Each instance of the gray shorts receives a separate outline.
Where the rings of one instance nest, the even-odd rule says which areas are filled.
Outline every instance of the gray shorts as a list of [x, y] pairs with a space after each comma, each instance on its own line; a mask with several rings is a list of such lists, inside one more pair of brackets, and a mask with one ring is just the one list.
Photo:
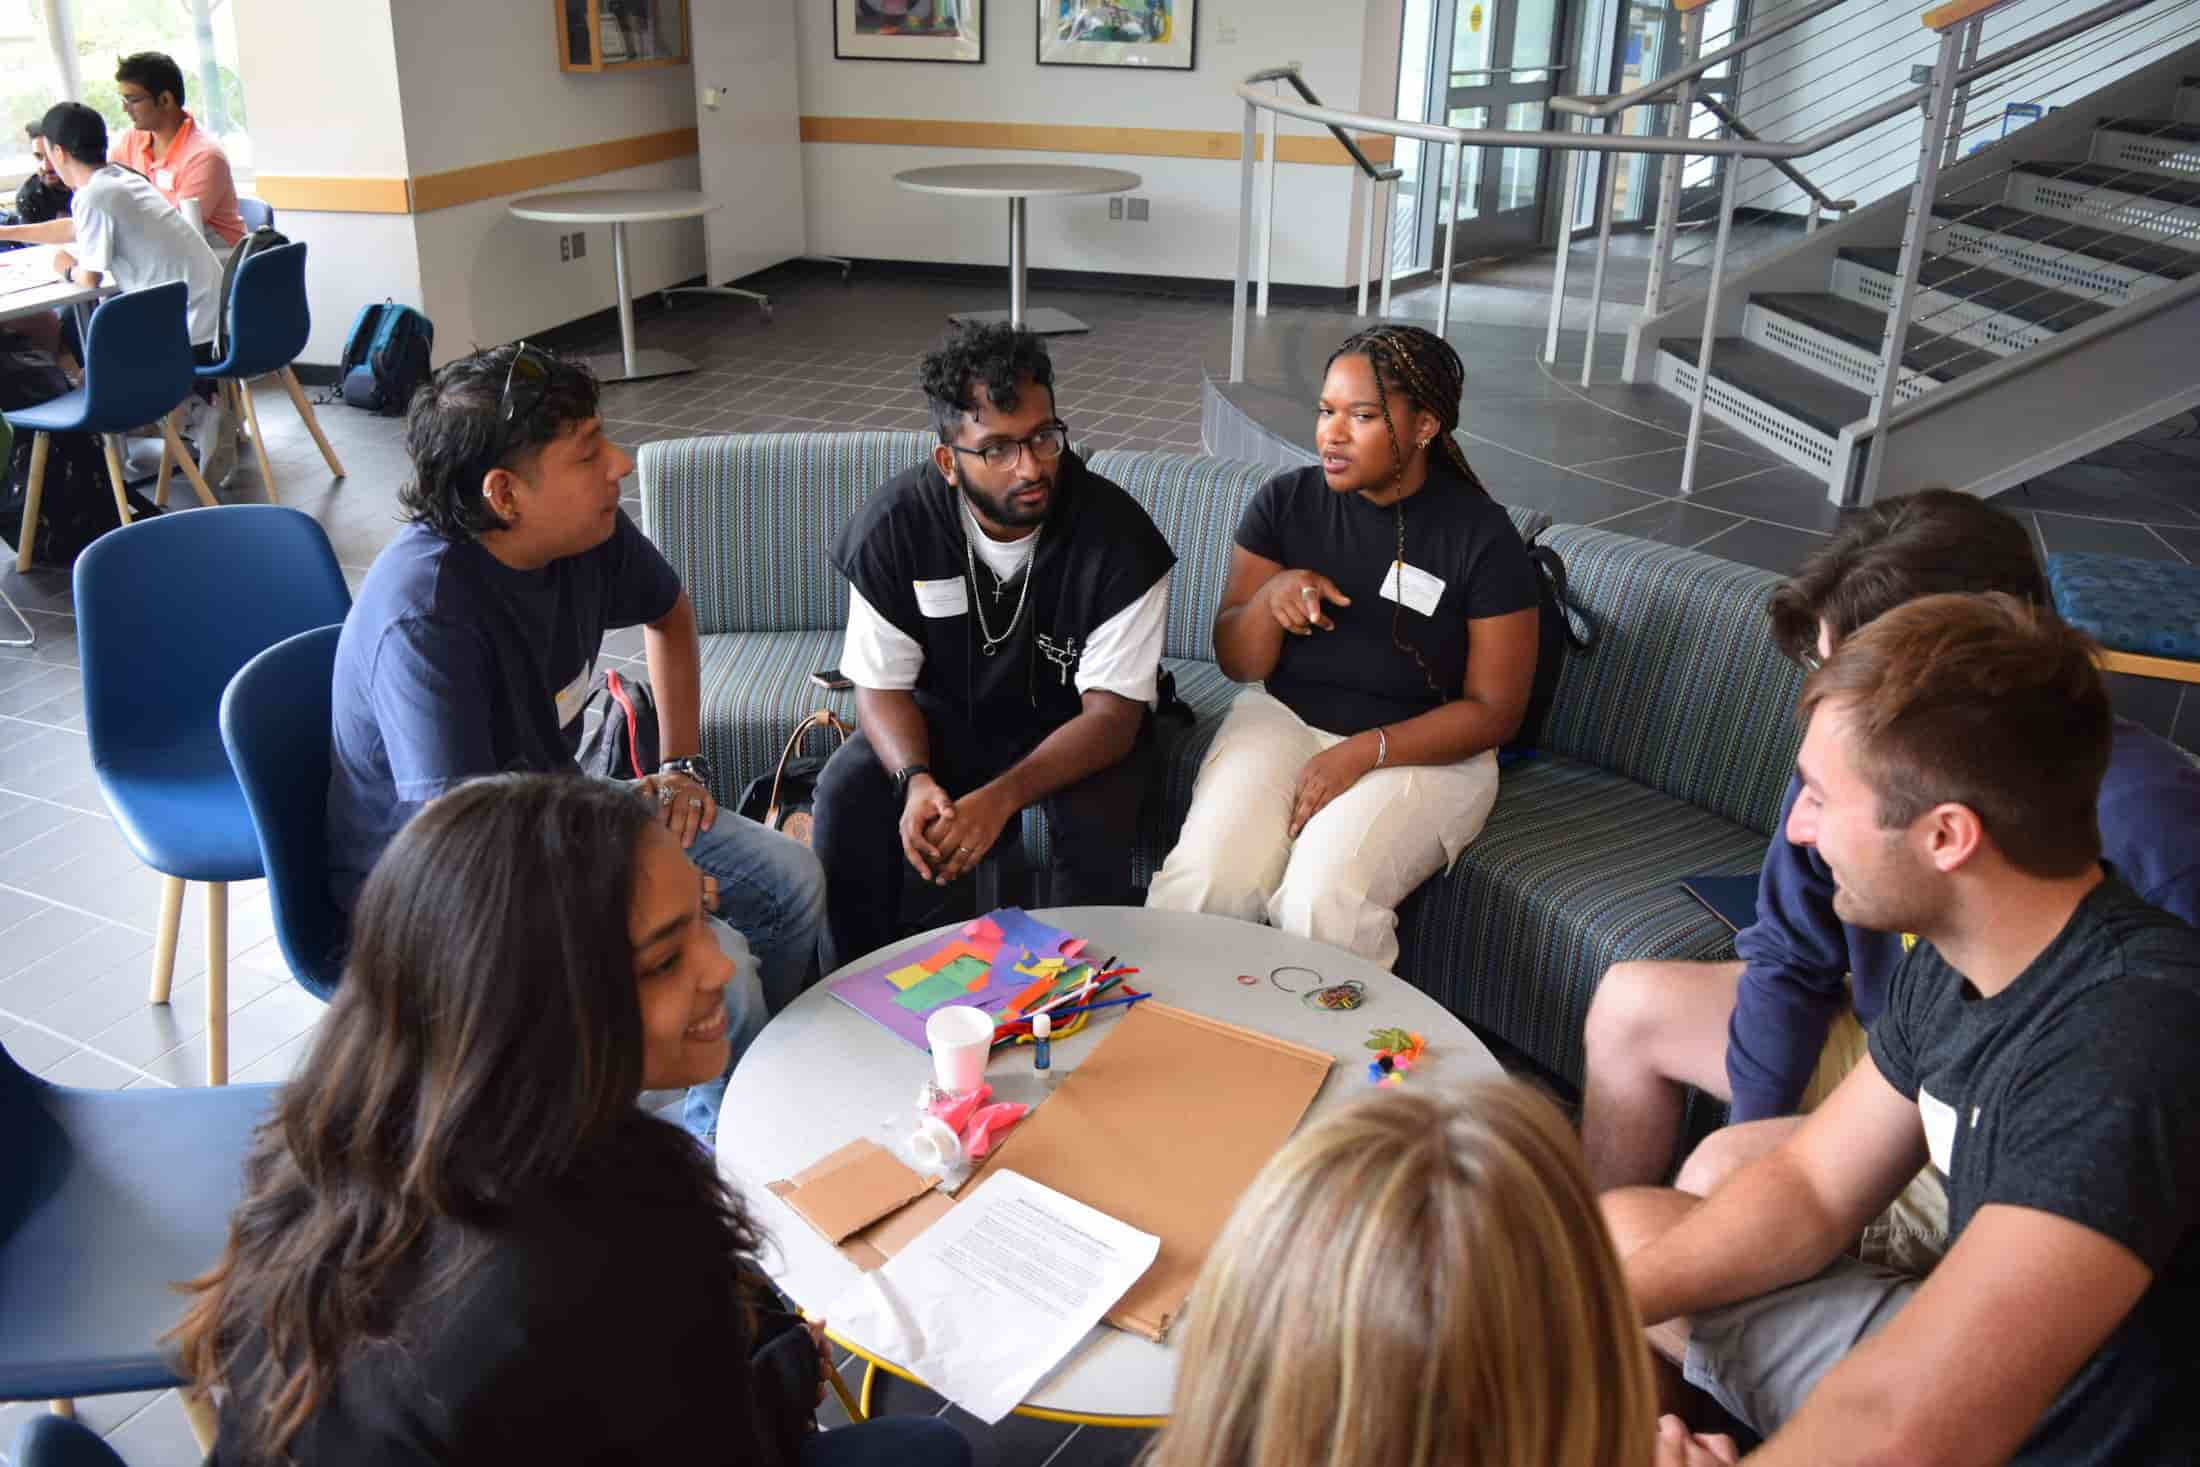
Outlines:
[[1906, 1274], [1845, 1255], [1814, 1277], [1747, 1301], [1694, 1315], [1683, 1370], [1688, 1382], [1714, 1397], [1724, 1408], [1765, 1437], [1773, 1434], [1794, 1414], [1821, 1378], [1856, 1345], [1885, 1326], [1916, 1290], [1920, 1281]]

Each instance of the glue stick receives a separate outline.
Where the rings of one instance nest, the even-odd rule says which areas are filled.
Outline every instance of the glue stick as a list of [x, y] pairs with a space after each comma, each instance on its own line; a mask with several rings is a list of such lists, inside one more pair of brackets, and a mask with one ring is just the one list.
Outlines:
[[1041, 1012], [1032, 1018], [1032, 1032], [1034, 1040], [1035, 1070], [1046, 1071], [1050, 1066], [1051, 1015]]

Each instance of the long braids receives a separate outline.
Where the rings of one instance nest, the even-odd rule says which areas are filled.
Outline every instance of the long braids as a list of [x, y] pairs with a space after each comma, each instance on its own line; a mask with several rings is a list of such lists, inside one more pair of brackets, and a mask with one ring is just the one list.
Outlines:
[[[1438, 419], [1443, 458], [1471, 489], [1487, 498], [1488, 492], [1468, 463], [1455, 435], [1459, 422], [1464, 383], [1464, 363], [1448, 342], [1434, 333], [1411, 325], [1383, 324], [1353, 334], [1329, 357], [1329, 366], [1345, 355], [1365, 355], [1376, 381], [1382, 414], [1396, 464], [1391, 484], [1402, 481], [1408, 460], [1387, 400], [1393, 390]], [[1395, 647], [1412, 658], [1430, 689], [1445, 703], [1455, 695], [1438, 684], [1422, 652], [1404, 637], [1402, 600], [1394, 602], [1392, 638]], [[1404, 503], [1402, 499], [1393, 504], [1397, 525], [1397, 560], [1402, 568], [1405, 557]]]

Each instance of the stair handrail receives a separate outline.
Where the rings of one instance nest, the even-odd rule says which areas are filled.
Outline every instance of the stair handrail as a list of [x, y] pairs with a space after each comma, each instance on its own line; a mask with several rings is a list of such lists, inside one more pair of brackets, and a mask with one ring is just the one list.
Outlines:
[[[1609, 120], [1630, 109], [1659, 99], [1733, 58], [1738, 57], [1847, 3], [1852, 0], [1814, 0], [1809, 4], [1682, 67], [1622, 94], [1553, 97], [1548, 104], [1553, 111], [1594, 120]], [[1691, 16], [1700, 7], [1688, 7]]]
[[[1404, 171], [1396, 166], [1379, 170], [1343, 126], [1324, 124], [1366, 178], [1359, 278], [1358, 314], [1367, 314], [1369, 283], [1375, 261], [1375, 222], [1379, 198], [1383, 200], [1381, 313], [1389, 312], [1393, 270], [1389, 269], [1390, 232], [1395, 210], [1396, 191]], [[1269, 310], [1274, 242], [1275, 196], [1279, 146], [1276, 110], [1268, 111], [1263, 158], [1265, 193], [1262, 215], [1263, 227], [1257, 282], [1256, 313], [1265, 318]], [[1296, 62], [1257, 71], [1246, 78], [1244, 87], [1288, 82], [1304, 103], [1319, 107], [1321, 101], [1304, 79]], [[1247, 155], [1251, 153], [1251, 133], [1247, 132]]]
[[[1825, 211], [1843, 215], [1859, 206], [1855, 198], [1837, 199], [1831, 198], [1786, 159], [1774, 158], [1768, 160], [1774, 168]], [[1697, 95], [1693, 100], [1725, 125], [1730, 132], [1746, 141], [1761, 141], [1758, 135], [1724, 104], [1712, 95]]]
[[[1319, 98], [1306, 82], [1297, 63], [1291, 63], [1283, 66], [1264, 69], [1248, 76], [1245, 81], [1248, 86], [1264, 82], [1288, 82], [1304, 102], [1319, 106]], [[1365, 154], [1351, 135], [1342, 127], [1329, 124], [1328, 129], [1365, 176], [1372, 180], [1381, 180], [1386, 175]], [[1401, 172], [1394, 169], [1387, 172], [1394, 174]]]

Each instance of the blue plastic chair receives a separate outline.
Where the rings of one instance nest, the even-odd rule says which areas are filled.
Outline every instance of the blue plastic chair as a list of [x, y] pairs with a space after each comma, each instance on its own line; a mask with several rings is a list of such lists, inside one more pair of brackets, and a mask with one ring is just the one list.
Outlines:
[[198, 380], [218, 382], [220, 390], [239, 399], [234, 406], [247, 423], [267, 497], [273, 503], [276, 489], [248, 384], [252, 378], [273, 374], [283, 385], [335, 478], [344, 478], [345, 471], [317, 421], [310, 402], [290, 365], [304, 350], [311, 328], [305, 280], [306, 243], [298, 242], [255, 254], [238, 267], [228, 302], [228, 352], [220, 361], [196, 368]]
[[280, 948], [299, 983], [322, 1000], [330, 998], [340, 977], [349, 921], [330, 897], [326, 837], [326, 813], [331, 764], [331, 699], [334, 665], [341, 624], [300, 633], [256, 655], [232, 678], [220, 704], [220, 733], [255, 826]]
[[12, 1451], [13, 1467], [126, 1467], [125, 1462], [103, 1438], [77, 1421], [54, 1415], [32, 1417], [17, 1434]]
[[255, 197], [239, 196], [237, 203], [239, 214], [247, 231], [274, 227], [275, 212], [270, 205]]
[[98, 538], [76, 561], [74, 587], [87, 733], [95, 775], [124, 836], [141, 860], [168, 878], [164, 886], [152, 975], [151, 1002], [167, 1002], [186, 882], [207, 882], [208, 1083], [223, 1084], [227, 1069], [227, 883], [262, 876], [258, 836], [219, 734], [221, 696], [238, 669], [265, 649], [301, 631], [342, 621], [351, 600], [332, 548], [318, 523], [298, 511], [266, 505], [241, 505], [160, 516]]
[[[167, 455], [180, 459], [202, 505], [218, 503], [177, 437], [173, 413], [194, 387], [193, 360], [187, 320], [188, 286], [179, 281], [107, 298], [92, 312], [86, 338], [83, 379], [78, 387], [45, 403], [3, 414], [12, 428], [36, 432], [27, 486], [24, 523], [36, 525], [49, 437], [53, 432], [88, 432], [100, 436], [121, 525], [131, 524], [118, 435], [148, 424], [160, 423]], [[18, 572], [28, 572], [33, 535], [25, 535], [18, 551]]]
[[[160, 1389], [181, 1385], [158, 1341], [180, 1318], [187, 1302], [172, 1286], [218, 1262], [243, 1185], [242, 1164], [254, 1130], [270, 1112], [277, 1087], [260, 1084], [213, 1089], [100, 1091], [57, 1086], [32, 1077], [0, 1046], [0, 1401], [36, 1401]], [[210, 1445], [211, 1410], [186, 1397], [202, 1446]]]

